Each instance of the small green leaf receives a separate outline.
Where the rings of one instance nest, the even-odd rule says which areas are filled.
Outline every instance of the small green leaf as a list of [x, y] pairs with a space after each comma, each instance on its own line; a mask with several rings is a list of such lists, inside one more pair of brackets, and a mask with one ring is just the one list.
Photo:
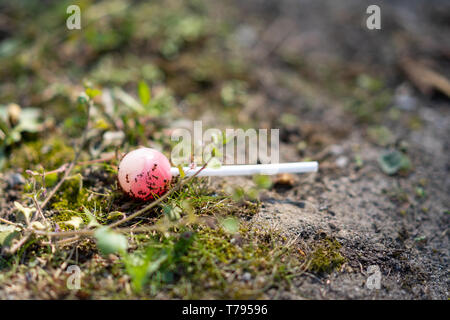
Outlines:
[[248, 197], [250, 199], [257, 200], [259, 196], [260, 189], [256, 188], [257, 187], [253, 187], [246, 190], [246, 197]]
[[147, 105], [150, 102], [151, 98], [151, 92], [146, 82], [144, 81], [140, 81], [138, 85], [138, 94], [141, 101], [143, 105]]
[[426, 240], [426, 236], [419, 236], [415, 238], [414, 237], [414, 241], [419, 242], [425, 241]]
[[4, 120], [1, 116], [1, 113], [0, 115], [0, 140], [2, 140], [6, 139], [6, 138], [9, 133], [10, 129], [8, 124], [6, 118]]
[[148, 267], [147, 270], [147, 275], [149, 275], [153, 273], [159, 269], [163, 262], [165, 262], [169, 256], [167, 254], [163, 254], [156, 260], [151, 262]]
[[362, 158], [361, 155], [357, 154], [356, 154], [354, 158], [355, 164], [358, 168], [361, 168], [362, 167], [364, 163]]
[[378, 158], [378, 162], [380, 166], [384, 173], [391, 175], [395, 174], [400, 171], [407, 171], [411, 169], [411, 163], [408, 157], [402, 153], [398, 151], [394, 150], [394, 151], [389, 152], [382, 155]]
[[53, 187], [58, 181], [58, 173], [55, 172], [55, 173], [46, 174], [45, 177], [45, 183], [46, 187]]
[[21, 136], [21, 129], [19, 126], [15, 126], [9, 133], [7, 137], [6, 135], [5, 144], [7, 145], [11, 145], [15, 143], [20, 141], [22, 137]]
[[186, 175], [183, 169], [182, 165], [178, 165], [177, 167], [179, 171], [180, 177], [183, 178], [186, 176]]
[[88, 97], [92, 99], [93, 98], [96, 96], [101, 94], [101, 91], [99, 89], [87, 88], [85, 91]]
[[239, 220], [233, 217], [229, 217], [227, 218], [226, 218], [221, 221], [221, 225], [225, 232], [230, 234], [234, 234], [238, 232], [239, 230]]
[[6, 247], [10, 245], [13, 239], [18, 237], [19, 235], [19, 229], [16, 227], [12, 225], [6, 225], [0, 224], [0, 247]]
[[254, 177], [253, 175], [253, 180], [257, 187], [261, 189], [268, 189], [272, 186], [272, 182], [269, 176], [265, 175], [255, 175]]
[[112, 231], [106, 227], [102, 227], [96, 230], [95, 234], [94, 234], [97, 240], [97, 246], [102, 254], [106, 255], [116, 253], [125, 253], [128, 247], [128, 243], [126, 237], [123, 235]]
[[174, 221], [178, 220], [181, 218], [181, 214], [182, 210], [181, 208], [177, 206], [166, 205], [163, 207], [163, 211], [165, 215], [170, 219], [168, 220]]
[[113, 220], [119, 218], [123, 217], [122, 218], [126, 216], [123, 212], [117, 211], [113, 211], [109, 213], [107, 217], [108, 220]]
[[426, 192], [425, 192], [424, 188], [420, 187], [416, 187], [415, 192], [418, 197], [423, 198], [426, 196]]
[[241, 187], [237, 187], [232, 190], [232, 199], [237, 202], [244, 200], [245, 196], [245, 190]]

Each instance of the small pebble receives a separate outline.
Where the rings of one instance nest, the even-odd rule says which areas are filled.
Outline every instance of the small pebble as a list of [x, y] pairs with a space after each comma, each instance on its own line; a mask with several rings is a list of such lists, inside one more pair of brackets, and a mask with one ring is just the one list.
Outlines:
[[409, 111], [416, 109], [418, 103], [416, 98], [414, 96], [413, 91], [411, 87], [405, 84], [402, 84], [397, 88], [395, 93], [394, 100], [395, 104], [399, 109]]
[[344, 151], [344, 150], [343, 146], [339, 145], [331, 145], [330, 148], [330, 152], [335, 155], [339, 155], [343, 153]]
[[341, 156], [337, 158], [335, 162], [336, 164], [339, 168], [343, 168], [347, 166], [348, 162], [348, 158], [344, 156]]
[[251, 274], [248, 272], [247, 272], [243, 274], [242, 279], [242, 280], [246, 281], [250, 281], [251, 279]]

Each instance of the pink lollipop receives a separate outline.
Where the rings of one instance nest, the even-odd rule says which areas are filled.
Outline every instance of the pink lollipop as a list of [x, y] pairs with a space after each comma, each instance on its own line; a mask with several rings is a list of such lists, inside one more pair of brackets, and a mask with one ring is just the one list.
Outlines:
[[134, 198], [144, 200], [150, 200], [165, 193], [168, 189], [172, 176], [170, 162], [164, 155], [155, 149], [147, 148], [141, 148], [130, 152], [120, 161], [118, 172], [118, 177], [121, 188], [129, 195]]
[[[149, 200], [162, 195], [168, 190], [172, 176], [179, 175], [179, 169], [175, 167], [171, 168], [169, 160], [163, 154], [156, 150], [149, 148], [141, 148], [130, 152], [120, 161], [118, 172], [118, 178], [121, 188], [130, 196], [136, 199]], [[183, 170], [187, 176], [195, 175], [200, 177], [209, 176], [235, 176], [260, 174], [271, 175], [281, 173], [295, 173], [318, 172], [318, 162], [294, 162], [292, 163], [277, 163], [249, 165], [228, 165], [222, 166], [218, 169], [200, 167], [196, 168], [185, 167]]]

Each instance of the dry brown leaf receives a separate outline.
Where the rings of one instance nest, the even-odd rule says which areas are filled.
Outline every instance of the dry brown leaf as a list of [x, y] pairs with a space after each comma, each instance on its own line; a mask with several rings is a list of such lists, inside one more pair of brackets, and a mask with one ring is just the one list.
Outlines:
[[421, 63], [410, 58], [406, 57], [400, 61], [400, 65], [413, 84], [423, 93], [427, 95], [431, 94], [432, 90], [437, 90], [450, 97], [450, 81], [444, 76], [431, 69], [427, 66]]

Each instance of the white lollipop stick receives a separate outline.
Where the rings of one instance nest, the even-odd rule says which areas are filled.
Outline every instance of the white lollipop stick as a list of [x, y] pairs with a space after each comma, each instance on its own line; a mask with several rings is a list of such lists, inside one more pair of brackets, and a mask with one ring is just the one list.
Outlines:
[[[200, 166], [193, 169], [189, 167], [184, 167], [183, 170], [187, 176], [191, 176], [200, 170], [197, 176], [199, 177], [210, 176], [231, 176], [254, 175], [258, 174], [267, 175], [272, 175], [282, 173], [297, 173], [318, 172], [318, 162], [295, 162], [291, 163], [266, 164], [246, 165], [224, 165], [217, 169], [209, 168], [204, 168], [202, 171]], [[179, 175], [179, 169], [172, 166], [171, 171], [172, 176], [176, 176]]]

